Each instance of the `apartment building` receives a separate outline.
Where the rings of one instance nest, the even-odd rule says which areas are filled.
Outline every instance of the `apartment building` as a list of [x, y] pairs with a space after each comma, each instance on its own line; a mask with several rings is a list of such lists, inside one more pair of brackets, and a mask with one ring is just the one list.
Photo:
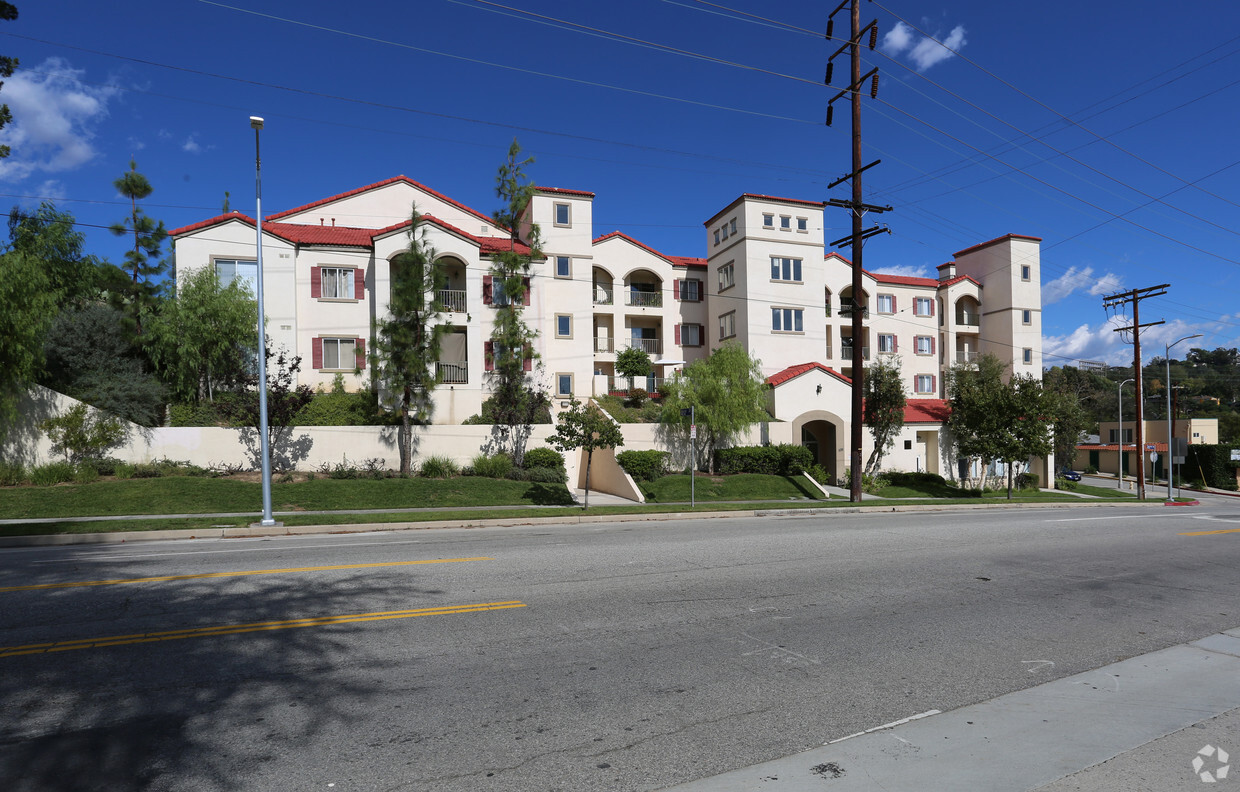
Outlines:
[[[448, 332], [443, 343], [434, 421], [455, 424], [478, 412], [486, 396], [494, 309], [501, 296], [489, 277], [491, 255], [521, 242], [532, 222], [541, 230], [543, 259], [535, 262], [525, 298], [527, 323], [538, 333], [530, 374], [544, 377], [559, 407], [570, 395], [582, 399], [631, 384], [615, 380], [616, 354], [626, 347], [644, 348], [656, 365], [646, 382], [631, 383], [655, 391], [660, 382], [727, 341], [741, 344], [758, 359], [771, 387], [770, 411], [834, 473], [842, 475], [849, 423], [853, 343], [860, 343], [865, 361], [886, 357], [900, 364], [911, 400], [905, 435], [898, 439], [890, 467], [951, 472], [939, 434], [944, 416], [944, 375], [951, 366], [990, 351], [1011, 364], [1011, 370], [1041, 376], [1039, 239], [1012, 234], [962, 250], [931, 279], [864, 272], [862, 294], [852, 294], [852, 266], [846, 257], [824, 249], [823, 203], [744, 193], [704, 223], [705, 257], [666, 254], [620, 232], [595, 235], [592, 192], [539, 187], [513, 243], [512, 234], [485, 215], [403, 175], [274, 214], [263, 220], [264, 298], [271, 340], [303, 358], [301, 382], [326, 387], [340, 374], [352, 389], [369, 385], [365, 355], [373, 322], [387, 313], [393, 264], [408, 245], [410, 207], [416, 205], [446, 282], [440, 297]], [[255, 221], [235, 211], [171, 231], [180, 273], [212, 266], [222, 279], [256, 279]], [[868, 311], [862, 338], [854, 340], [848, 311], [855, 306]]]

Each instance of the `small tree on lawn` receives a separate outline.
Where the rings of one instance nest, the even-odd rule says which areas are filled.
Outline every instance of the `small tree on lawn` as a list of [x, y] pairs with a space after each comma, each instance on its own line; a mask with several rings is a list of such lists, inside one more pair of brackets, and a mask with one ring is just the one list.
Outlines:
[[[287, 447], [297, 414], [314, 399], [314, 392], [307, 384], [293, 385], [295, 376], [300, 370], [301, 356], [290, 356], [285, 347], [274, 353], [269, 337], [266, 346], [268, 381], [267, 401], [268, 425], [268, 440], [272, 463], [278, 469], [290, 467], [295, 463], [293, 449]], [[253, 438], [258, 438], [261, 414], [258, 390], [259, 384], [255, 373], [249, 383], [253, 388], [239, 393], [235, 399], [227, 403], [229, 416], [237, 424], [254, 430]]]
[[1000, 459], [1007, 464], [1008, 500], [1012, 498], [1014, 464], [1024, 462], [1033, 457], [1042, 457], [1051, 453], [1053, 446], [1052, 432], [1053, 422], [1049, 412], [1049, 405], [1041, 381], [1027, 374], [1014, 376], [1006, 385], [1003, 394], [1005, 431], [1002, 436]]
[[575, 398], [570, 401], [570, 407], [559, 414], [556, 433], [548, 438], [548, 444], [563, 452], [584, 448], [587, 455], [584, 508], [588, 508], [592, 455], [596, 449], [612, 449], [623, 445], [624, 439], [619, 426], [593, 404], [584, 406]]
[[102, 458], [107, 451], [121, 443], [125, 437], [126, 432], [121, 420], [79, 402], [62, 415], [43, 421], [39, 428], [46, 433], [52, 445], [52, 450], [64, 454], [66, 461], [75, 464], [80, 461]]
[[408, 249], [393, 261], [390, 317], [376, 323], [375, 340], [370, 358], [373, 373], [381, 386], [394, 396], [401, 421], [398, 436], [401, 475], [410, 475], [413, 452], [413, 425], [429, 423], [433, 411], [432, 392], [437, 382], [437, 364], [440, 354], [440, 344], [447, 327], [436, 323], [443, 311], [439, 296], [444, 281], [442, 271], [434, 266], [435, 251], [427, 241], [425, 228], [419, 229], [421, 218], [415, 206], [412, 211]]
[[983, 472], [977, 485], [980, 490], [985, 480], [985, 471], [990, 461], [999, 458], [1001, 451], [998, 441], [1002, 435], [1005, 410], [1003, 394], [1005, 386], [1002, 380], [1005, 365], [994, 355], [986, 354], [978, 357], [973, 364], [963, 363], [953, 366], [948, 373], [947, 389], [951, 411], [946, 424], [955, 441], [957, 453], [961, 459], [981, 459]]
[[883, 457], [893, 444], [896, 437], [903, 428], [906, 397], [899, 364], [893, 360], [884, 360], [866, 370], [863, 382], [864, 394], [864, 420], [874, 439], [874, 446], [865, 467], [865, 473], [872, 474], [879, 469]]
[[769, 419], [765, 408], [768, 391], [761, 373], [760, 363], [749, 355], [744, 348], [734, 343], [726, 343], [713, 351], [708, 358], [696, 361], [684, 370], [683, 375], [665, 383], [666, 396], [660, 418], [663, 430], [684, 445], [688, 446], [688, 427], [681, 414], [681, 409], [694, 408], [699, 432], [699, 459], [692, 462], [697, 466], [703, 458], [710, 471], [714, 472], [715, 450], [728, 444], [754, 424]]

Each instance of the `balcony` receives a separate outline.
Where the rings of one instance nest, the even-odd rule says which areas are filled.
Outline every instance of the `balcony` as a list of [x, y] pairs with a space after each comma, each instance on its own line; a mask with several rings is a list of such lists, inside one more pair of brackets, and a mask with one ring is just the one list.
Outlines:
[[466, 384], [468, 381], [468, 364], [466, 361], [452, 362], [441, 362], [436, 362], [436, 375], [438, 382], [448, 384]]
[[466, 310], [466, 296], [467, 292], [463, 290], [444, 289], [437, 292], [438, 299], [445, 312], [452, 313], [464, 313]]
[[595, 283], [593, 291], [593, 303], [596, 305], [612, 305], [614, 301], [613, 292], [611, 288]]
[[[840, 297], [840, 308], [839, 315], [842, 317], [851, 317], [857, 305], [851, 298]], [[868, 307], [861, 305], [860, 310], [863, 317], [868, 317]], [[829, 309], [827, 314], [830, 315]]]
[[654, 338], [634, 338], [629, 340], [628, 346], [631, 348], [641, 349], [650, 355], [660, 355], [662, 352], [662, 339]]
[[[841, 360], [845, 362], [852, 360], [854, 346], [850, 344], [843, 344], [841, 352]], [[868, 347], [862, 347], [862, 360], [870, 360], [870, 351]]]
[[627, 297], [627, 305], [637, 307], [651, 307], [655, 308], [662, 307], [662, 291], [630, 290]]
[[610, 353], [614, 352], [614, 339], [609, 337], [596, 337], [594, 339], [594, 351], [597, 353]]
[[957, 363], [967, 364], [971, 364], [976, 362], [979, 353], [974, 350], [958, 350], [957, 352], [956, 359]]
[[962, 311], [957, 313], [956, 318], [956, 324], [959, 326], [976, 327], [980, 327], [980, 314]]
[[664, 378], [652, 376], [643, 377], [608, 377], [608, 393], [614, 395], [628, 395], [629, 391], [635, 388], [643, 389], [652, 395], [657, 395], [658, 389], [664, 382]]

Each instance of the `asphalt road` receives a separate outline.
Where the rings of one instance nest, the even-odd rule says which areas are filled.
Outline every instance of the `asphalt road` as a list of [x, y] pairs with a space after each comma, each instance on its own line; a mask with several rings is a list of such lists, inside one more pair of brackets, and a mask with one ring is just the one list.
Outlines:
[[1183, 534], [1240, 529], [1240, 502], [1218, 498], [1193, 508], [1139, 507], [864, 514], [469, 530], [0, 550], [0, 774], [5, 790], [652, 790], [770, 759], [931, 709], [948, 710], [1240, 625], [1240, 533]]

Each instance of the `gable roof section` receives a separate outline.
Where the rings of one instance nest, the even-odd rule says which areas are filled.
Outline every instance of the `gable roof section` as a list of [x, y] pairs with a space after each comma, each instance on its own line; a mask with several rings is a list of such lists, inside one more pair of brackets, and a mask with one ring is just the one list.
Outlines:
[[235, 211], [226, 214], [220, 215], [188, 225], [172, 229], [167, 233], [171, 237], [177, 237], [198, 231], [212, 226], [222, 224], [234, 220], [241, 221], [253, 227], [255, 223], [254, 219]]
[[670, 256], [672, 262], [674, 267], [697, 268], [707, 268], [707, 259], [698, 257]]
[[955, 258], [978, 251], [990, 246], [1011, 240], [1020, 240], [1031, 241], [1040, 243], [1043, 238], [1017, 234], [1009, 234], [975, 245], [953, 254]]
[[593, 199], [596, 193], [586, 191], [562, 188], [558, 188], [541, 186], [536, 186], [534, 191], [538, 193], [555, 194], [559, 194], [577, 197], [581, 197]]
[[[301, 245], [323, 245], [368, 248], [372, 246], [372, 236], [377, 232], [373, 229], [369, 229], [339, 226], [319, 226], [303, 224], [292, 224], [264, 221], [263, 231], [291, 243]], [[238, 212], [233, 212], [169, 231], [169, 236], [176, 238], [229, 222], [239, 221], [253, 228], [256, 224], [256, 220]]]
[[425, 192], [470, 214], [492, 225], [496, 225], [493, 219], [445, 195], [403, 175], [400, 175], [303, 205], [269, 215], [269, 219], [275, 220], [284, 217], [303, 212], [357, 195], [397, 183], [404, 183]]
[[983, 285], [970, 275], [960, 275], [953, 278], [940, 282], [940, 286], [944, 287], [952, 285], [966, 280], [976, 285], [980, 288]]
[[772, 387], [777, 387], [813, 370], [819, 370], [851, 386], [851, 379], [816, 361], [791, 366], [766, 378], [766, 384]]
[[673, 258], [666, 255], [620, 231], [614, 231], [592, 240], [592, 245], [596, 245], [614, 238], [621, 239], [637, 247], [670, 263], [674, 263]]

